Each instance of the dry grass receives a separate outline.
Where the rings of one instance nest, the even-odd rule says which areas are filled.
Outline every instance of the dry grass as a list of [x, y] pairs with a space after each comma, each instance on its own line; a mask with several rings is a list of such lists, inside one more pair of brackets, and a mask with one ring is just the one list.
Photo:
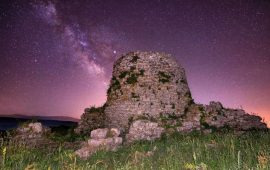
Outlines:
[[250, 132], [239, 137], [230, 133], [216, 133], [208, 135], [193, 134], [187, 135], [177, 135], [169, 137], [153, 142], [141, 142], [128, 146], [124, 146], [116, 152], [109, 152], [101, 151], [95, 154], [86, 161], [81, 160], [75, 156], [73, 149], [63, 149], [62, 147], [50, 152], [47, 150], [28, 149], [22, 146], [18, 146], [14, 145], [10, 146], [1, 145], [1, 169], [42, 169], [46, 170], [63, 169], [67, 170], [71, 169], [75, 170], [80, 169], [137, 169], [187, 169], [192, 170], [198, 169], [202, 170], [207, 169], [225, 170], [234, 169], [255, 169], [270, 169], [270, 132]]

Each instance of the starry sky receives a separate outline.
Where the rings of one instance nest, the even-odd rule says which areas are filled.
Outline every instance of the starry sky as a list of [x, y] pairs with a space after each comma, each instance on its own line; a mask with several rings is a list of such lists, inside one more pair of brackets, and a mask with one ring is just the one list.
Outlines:
[[222, 102], [225, 107], [242, 108], [251, 113], [261, 115], [270, 125], [270, 0], [202, 0], [155, 0], [151, 1], [139, 0], [75, 0], [53, 0], [49, 1], [25, 0], [1, 0], [0, 5], [0, 115], [16, 114], [56, 116], [67, 116], [79, 118], [85, 108], [93, 105], [100, 106], [105, 102], [107, 89], [111, 74], [113, 62], [122, 54], [131, 51], [159, 51], [172, 54], [185, 69], [192, 95], [197, 103], [206, 104], [213, 100]]

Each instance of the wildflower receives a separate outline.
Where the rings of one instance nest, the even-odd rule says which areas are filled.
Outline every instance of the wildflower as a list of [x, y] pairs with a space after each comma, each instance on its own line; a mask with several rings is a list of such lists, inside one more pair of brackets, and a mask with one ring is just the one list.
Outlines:
[[184, 166], [185, 169], [190, 170], [196, 170], [196, 165], [192, 163], [186, 163]]
[[5, 163], [6, 156], [7, 148], [5, 146], [2, 150], [2, 158], [3, 156], [2, 161], [3, 166]]

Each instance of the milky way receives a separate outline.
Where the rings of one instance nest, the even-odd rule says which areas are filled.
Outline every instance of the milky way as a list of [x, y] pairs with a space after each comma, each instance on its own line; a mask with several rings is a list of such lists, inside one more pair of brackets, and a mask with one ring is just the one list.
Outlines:
[[212, 100], [221, 101], [226, 107], [243, 108], [249, 112], [258, 114], [270, 121], [270, 2], [265, 0], [251, 1], [168, 1], [164, 0], [148, 1], [110, 1], [104, 0], [78, 1], [60, 1], [56, 0], [48, 1], [7, 1], [0, 1], [0, 110], [0, 114], [59, 115], [79, 118], [84, 108], [94, 105], [102, 105], [106, 99], [106, 91], [111, 74], [113, 62], [123, 53], [136, 50], [161, 51], [169, 53], [176, 57], [177, 61], [185, 67], [192, 95], [196, 102], [206, 104]]

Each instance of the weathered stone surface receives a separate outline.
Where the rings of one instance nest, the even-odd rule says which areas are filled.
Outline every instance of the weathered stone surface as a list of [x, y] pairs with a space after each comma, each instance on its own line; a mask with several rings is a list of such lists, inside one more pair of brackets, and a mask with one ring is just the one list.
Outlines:
[[176, 128], [178, 132], [190, 132], [195, 130], [197, 131], [202, 129], [205, 134], [211, 132], [209, 131], [226, 129], [236, 131], [244, 131], [256, 129], [257, 130], [263, 130], [268, 128], [265, 123], [261, 122], [262, 119], [259, 116], [251, 115], [240, 109], [236, 109], [224, 108], [220, 102], [211, 101], [209, 105], [204, 105], [194, 104], [190, 105], [187, 111], [185, 116], [183, 116], [181, 126]]
[[263, 123], [261, 117], [253, 115], [247, 114], [244, 110], [240, 109], [236, 109], [224, 108], [223, 107], [220, 102], [210, 102], [210, 104], [205, 106], [205, 112], [204, 116], [201, 121], [202, 125], [206, 127], [207, 128], [218, 128], [216, 129], [227, 128], [236, 131], [244, 131], [256, 129], [257, 130], [262, 130], [267, 129], [267, 124]]
[[104, 107], [100, 107], [96, 108], [94, 107], [90, 107], [92, 108], [86, 108], [83, 114], [82, 115], [77, 128], [75, 130], [76, 133], [79, 134], [88, 134], [93, 130], [99, 128], [103, 128], [104, 126]]
[[195, 104], [191, 104], [193, 105], [190, 105], [186, 112], [186, 114], [182, 117], [181, 126], [177, 127], [177, 131], [180, 132], [188, 132], [201, 130], [201, 119], [203, 112], [202, 112], [204, 108], [203, 107], [202, 105]]
[[94, 148], [93, 150], [92, 148], [88, 146], [85, 146], [80, 149], [75, 151], [75, 155], [79, 156], [80, 158], [85, 160], [91, 156], [91, 154], [95, 153], [94, 152]]
[[148, 141], [154, 140], [160, 138], [163, 132], [164, 132], [164, 128], [158, 126], [158, 123], [149, 121], [147, 120], [136, 120], [138, 121], [134, 121], [130, 127], [129, 130], [128, 134], [126, 135], [126, 139], [128, 143], [129, 143], [140, 140], [150, 140]]
[[100, 129], [96, 129], [92, 131], [91, 132], [91, 138], [94, 139], [105, 139], [107, 137], [109, 130], [108, 128], [98, 128]]
[[27, 126], [35, 133], [42, 133], [43, 128], [41, 123], [37, 122], [35, 123], [31, 123]]
[[119, 129], [115, 128], [111, 128], [109, 134], [111, 137], [118, 137], [120, 134], [121, 133]]
[[187, 82], [184, 69], [169, 55], [163, 53], [149, 52], [131, 52], [121, 57], [115, 62], [111, 81], [107, 96], [108, 96], [106, 104], [105, 112], [107, 125], [113, 127], [118, 127], [125, 130], [128, 129], [129, 121], [132, 118], [138, 116], [150, 117], [158, 120], [162, 116], [172, 115], [175, 116], [180, 116], [184, 114], [185, 110], [192, 101], [191, 94]]
[[97, 147], [103, 144], [104, 140], [98, 139], [89, 139], [88, 141], [88, 145], [93, 147]]
[[88, 140], [87, 144], [80, 149], [75, 152], [75, 154], [79, 156], [82, 159], [86, 159], [92, 155], [94, 153], [99, 150], [115, 151], [122, 145], [123, 141], [122, 137], [119, 137], [120, 133], [120, 130], [115, 128], [110, 129], [106, 128], [102, 129], [97, 129], [92, 131], [91, 134], [91, 139]]

